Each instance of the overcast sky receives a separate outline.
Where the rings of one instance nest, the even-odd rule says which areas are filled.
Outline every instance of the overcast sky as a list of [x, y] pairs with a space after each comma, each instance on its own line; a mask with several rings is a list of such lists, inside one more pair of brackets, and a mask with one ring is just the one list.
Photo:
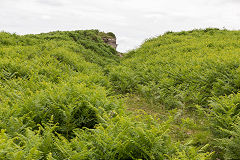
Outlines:
[[138, 47], [145, 39], [162, 34], [167, 31], [177, 31], [213, 27], [238, 30], [240, 27], [240, 0], [0, 0], [0, 30], [18, 34], [39, 33], [60, 30], [100, 29], [98, 30], [108, 32], [111, 31], [117, 35], [118, 50], [122, 52]]

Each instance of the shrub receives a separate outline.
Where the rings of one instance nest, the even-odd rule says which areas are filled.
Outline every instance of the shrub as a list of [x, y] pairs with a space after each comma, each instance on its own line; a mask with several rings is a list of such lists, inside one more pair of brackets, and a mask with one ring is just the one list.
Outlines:
[[231, 94], [231, 95], [218, 98], [217, 97], [213, 98], [210, 104], [211, 108], [210, 114], [211, 126], [211, 130], [213, 134], [216, 138], [222, 138], [229, 137], [229, 134], [223, 130], [233, 130], [233, 127], [238, 123], [240, 112], [239, 103], [240, 105], [240, 93], [237, 94]]
[[[121, 85], [125, 83], [132, 88], [132, 92], [137, 92], [154, 102], [164, 104], [166, 108], [187, 107], [191, 108], [197, 104], [207, 107], [210, 97], [227, 95], [238, 92], [240, 86], [239, 79], [239, 68], [240, 64], [239, 59], [239, 47], [234, 44], [237, 43], [239, 32], [235, 31], [223, 31], [215, 29], [208, 29], [204, 30], [195, 30], [187, 32], [185, 31], [177, 33], [167, 34], [148, 40], [137, 49], [126, 54], [126, 58], [122, 60], [120, 65], [116, 66], [112, 69], [114, 77], [111, 79], [118, 88], [124, 92], [130, 89], [126, 89], [126, 85]], [[121, 84], [115, 82], [117, 79], [121, 79]], [[214, 31], [214, 35], [210, 33]], [[124, 74], [122, 68], [124, 68]]]
[[[25, 123], [32, 124], [28, 127], [36, 128], [38, 123], [39, 124], [47, 123], [53, 115], [54, 120], [53, 122], [59, 124], [58, 131], [67, 137], [71, 136], [72, 129], [85, 127], [89, 128], [93, 128], [97, 123], [101, 122], [101, 115], [103, 111], [110, 111], [121, 108], [119, 107], [121, 106], [112, 99], [110, 102], [107, 98], [106, 92], [100, 87], [90, 89], [83, 84], [61, 84], [60, 86], [56, 86], [53, 88], [49, 88], [36, 92], [33, 96], [27, 97], [19, 104], [18, 108], [21, 108], [21, 113], [17, 116], [22, 116], [26, 115], [27, 119]], [[28, 122], [33, 120], [33, 123]]]

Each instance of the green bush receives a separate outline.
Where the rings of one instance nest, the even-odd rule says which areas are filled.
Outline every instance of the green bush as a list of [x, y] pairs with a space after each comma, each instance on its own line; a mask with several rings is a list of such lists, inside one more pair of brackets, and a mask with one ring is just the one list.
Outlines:
[[[172, 141], [169, 135], [169, 130], [172, 125], [172, 117], [169, 118], [169, 120], [163, 123], [160, 123], [150, 116], [143, 113], [139, 114], [141, 115], [131, 117], [117, 116], [110, 121], [107, 125], [99, 125], [94, 129], [87, 130], [87, 132], [78, 130], [75, 132], [77, 136], [76, 139], [78, 141], [85, 141], [85, 142], [93, 152], [93, 159], [159, 159], [157, 160], [166, 159], [200, 159], [202, 160], [211, 158], [211, 153], [206, 153], [202, 147], [202, 150], [191, 146], [178, 143]], [[76, 142], [75, 140], [72, 142]]]
[[232, 130], [235, 124], [238, 122], [240, 113], [239, 102], [240, 104], [240, 93], [236, 94], [233, 94], [228, 96], [217, 98], [213, 98], [210, 104], [211, 108], [210, 116], [211, 118], [211, 129], [215, 137], [220, 138], [228, 137], [229, 135], [225, 132], [222, 130]]
[[210, 129], [213, 135], [214, 141], [213, 140], [213, 145], [218, 151], [219, 157], [224, 157], [224, 159], [238, 159], [239, 155], [239, 150], [240, 146], [239, 139], [239, 135], [240, 127], [239, 129], [240, 111], [239, 105], [240, 101], [240, 93], [236, 93], [238, 94], [231, 94], [231, 95], [213, 99], [210, 104], [211, 108], [209, 116], [210, 120]]
[[240, 153], [239, 154], [240, 144], [240, 128], [239, 123], [240, 117], [238, 117], [238, 123], [237, 121], [235, 125], [234, 123], [231, 130], [223, 129], [222, 128], [222, 132], [226, 132], [224, 133], [228, 134], [228, 137], [216, 139], [216, 147], [220, 148], [223, 152], [223, 155], [224, 159], [228, 160], [233, 159], [239, 159]]
[[1, 131], [0, 138], [0, 148], [1, 150], [0, 155], [2, 159], [80, 159], [159, 159], [157, 160], [166, 159], [196, 159], [206, 160], [211, 157], [211, 153], [205, 152], [205, 148], [196, 148], [191, 146], [173, 142], [169, 135], [169, 129], [171, 125], [171, 118], [169, 121], [160, 124], [150, 116], [143, 114], [139, 116], [126, 117], [126, 116], [119, 114], [114, 115], [104, 115], [107, 123], [103, 124], [99, 124], [95, 129], [77, 129], [74, 131], [75, 137], [70, 140], [67, 139], [60, 134], [56, 133], [58, 126], [53, 123], [54, 120], [52, 116], [49, 122], [38, 127], [38, 130], [33, 131], [29, 128], [25, 128], [24, 132], [12, 138], [3, 130]]
[[[109, 112], [113, 110], [121, 108], [121, 102], [110, 96], [110, 92], [111, 88], [109, 80], [104, 74], [103, 68], [98, 64], [97, 59], [91, 62], [86, 58], [86, 54], [91, 53], [92, 56], [102, 61], [107, 60], [103, 63], [113, 62], [116, 63], [117, 58], [111, 48], [104, 44], [104, 43], [99, 35], [99, 31], [84, 31], [62, 32], [57, 31], [45, 34], [31, 35], [20, 36], [3, 32], [0, 33], [1, 41], [10, 41], [6, 44], [1, 42], [0, 69], [0, 90], [1, 94], [0, 105], [1, 110], [0, 129], [5, 129], [6, 133], [14, 137], [19, 133], [22, 133], [26, 127], [30, 127], [34, 130], [38, 128], [37, 124], [43, 124], [49, 121], [50, 117], [53, 116], [54, 122], [59, 124], [57, 131], [67, 138], [71, 138], [72, 130], [76, 128], [80, 128], [85, 127], [92, 128], [98, 123], [103, 121], [101, 116], [105, 111]], [[99, 50], [89, 49], [78, 43], [80, 41], [88, 42], [89, 45], [98, 46]]]
[[[227, 95], [238, 92], [240, 87], [239, 78], [239, 73], [240, 59], [238, 42], [239, 32], [237, 31], [226, 31], [214, 29], [207, 29], [205, 30], [195, 30], [187, 32], [186, 31], [178, 33], [165, 34], [156, 38], [149, 39], [137, 49], [128, 53], [118, 66], [114, 67], [112, 75], [115, 77], [111, 79], [116, 87], [124, 92], [126, 91], [126, 84], [132, 88], [132, 92], [136, 92], [144, 96], [151, 101], [157, 104], [164, 104], [166, 108], [186, 107], [191, 108], [198, 103], [206, 108], [211, 97]], [[120, 78], [122, 83], [118, 82]]]
[[[240, 81], [239, 32], [214, 29], [186, 31], [176, 33], [170, 32], [158, 37], [146, 40], [141, 47], [128, 53], [120, 60], [116, 50], [104, 43], [103, 37], [116, 37], [111, 33], [104, 33], [97, 30], [77, 31], [59, 31], [34, 35], [25, 35], [21, 36], [0, 31], [0, 159], [153, 159], [191, 159], [202, 160], [214, 158], [237, 159], [239, 155], [239, 95]], [[160, 106], [166, 109], [181, 108], [180, 110], [189, 112], [177, 113], [173, 118], [163, 111], [158, 115], [161, 120], [152, 117], [142, 112], [131, 114], [125, 109], [121, 97], [125, 97], [127, 93], [132, 93], [144, 97], [144, 107], [155, 106]], [[195, 116], [195, 105], [202, 106], [201, 110], [208, 110], [205, 117]], [[212, 149], [217, 153], [213, 156]], [[208, 149], [208, 142], [212, 148]]]
[[47, 123], [50, 119], [52, 115], [54, 119], [53, 123], [58, 123], [59, 125], [58, 131], [64, 135], [68, 136], [72, 131], [73, 129], [85, 127], [89, 128], [93, 128], [97, 123], [101, 122], [101, 115], [103, 111], [110, 111], [115, 110], [120, 108], [119, 104], [113, 101], [109, 101], [106, 94], [102, 88], [98, 87], [92, 89], [87, 87], [83, 84], [62, 84], [59, 86], [57, 86], [51, 89], [49, 88], [45, 90], [39, 91], [33, 95], [24, 99], [19, 105], [18, 107], [22, 109], [20, 116], [24, 116], [26, 114], [27, 118], [33, 121], [35, 125], [28, 126], [36, 129], [37, 124]]

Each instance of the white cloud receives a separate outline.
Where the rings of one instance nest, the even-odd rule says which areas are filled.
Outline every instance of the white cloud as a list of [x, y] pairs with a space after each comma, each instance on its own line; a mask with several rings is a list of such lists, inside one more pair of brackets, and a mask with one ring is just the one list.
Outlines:
[[120, 51], [125, 51], [138, 46], [147, 38], [158, 35], [170, 30], [176, 31], [187, 30], [198, 28], [215, 27], [231, 29], [239, 29], [240, 13], [239, 9], [240, 5], [239, 0], [180, 0], [120, 0], [80, 0], [23, 0], [0, 0], [0, 30], [19, 33], [20, 34], [47, 32], [55, 30], [67, 30], [90, 29], [99, 29], [106, 32], [111, 31], [117, 35], [119, 44], [118, 49]]

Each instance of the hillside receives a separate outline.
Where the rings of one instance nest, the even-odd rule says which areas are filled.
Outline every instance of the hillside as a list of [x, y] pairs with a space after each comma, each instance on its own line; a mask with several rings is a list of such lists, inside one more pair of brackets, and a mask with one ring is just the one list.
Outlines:
[[[183, 136], [193, 139], [192, 143], [199, 145], [209, 143], [215, 152], [215, 156], [222, 159], [239, 159], [239, 149], [240, 145], [239, 140], [239, 118], [240, 65], [240, 32], [215, 29], [208, 28], [204, 30], [185, 31], [176, 33], [168, 32], [161, 36], [147, 40], [138, 48], [126, 54], [120, 65], [112, 68], [110, 78], [113, 83], [114, 88], [122, 93], [131, 93], [138, 94], [151, 104], [159, 111], [158, 107], [164, 110], [168, 110], [177, 109], [182, 117], [189, 117], [192, 122], [191, 126], [185, 128], [188, 133]], [[185, 129], [177, 124], [181, 132]], [[180, 134], [179, 130], [176, 134]]]
[[179, 32], [168, 32], [161, 36], [147, 40], [140, 47], [125, 54], [123, 58], [119, 57], [117, 51], [106, 43], [106, 39], [116, 38], [113, 33], [106, 33], [95, 30], [63, 31], [21, 36], [4, 32], [0, 32], [0, 151], [0, 159], [156, 159], [197, 159], [239, 159], [239, 121], [240, 83], [239, 79], [240, 53], [240, 32], [214, 29], [207, 29]]
[[120, 83], [121, 79], [116, 79], [115, 87], [123, 92], [128, 92], [131, 90], [135, 90], [145, 96], [152, 97], [154, 102], [158, 102], [162, 103], [168, 108], [173, 108], [179, 106], [185, 107], [191, 105], [199, 104], [204, 106], [208, 105], [208, 101], [214, 96], [221, 96], [239, 92], [240, 87], [239, 78], [239, 62], [240, 32], [236, 31], [225, 31], [213, 29], [207, 29], [205, 30], [194, 30], [189, 32], [167, 33], [162, 36], [148, 40], [139, 48], [128, 53], [118, 68], [115, 68], [113, 74], [120, 74], [112, 76], [113, 81], [115, 81], [114, 77], [124, 77]]

